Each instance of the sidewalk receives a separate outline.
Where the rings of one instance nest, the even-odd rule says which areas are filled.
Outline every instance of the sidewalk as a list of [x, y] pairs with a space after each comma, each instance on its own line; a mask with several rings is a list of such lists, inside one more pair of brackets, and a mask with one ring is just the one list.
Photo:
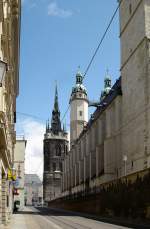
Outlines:
[[[28, 229], [30, 229], [28, 228], [33, 229], [37, 228], [37, 224], [35, 222], [32, 217], [32, 213], [31, 215], [30, 212], [35, 212], [35, 208], [34, 211], [30, 208], [25, 207], [23, 211], [21, 212], [22, 214], [13, 214], [11, 218], [11, 222], [6, 226], [2, 226], [2, 228], [0, 226], [0, 229]], [[24, 212], [28, 212], [29, 214], [24, 214], [22, 213]]]

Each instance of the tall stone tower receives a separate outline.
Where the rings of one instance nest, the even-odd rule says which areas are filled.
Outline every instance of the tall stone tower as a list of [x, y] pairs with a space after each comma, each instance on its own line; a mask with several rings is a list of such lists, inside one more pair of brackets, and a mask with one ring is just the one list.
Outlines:
[[76, 83], [75, 87], [73, 87], [70, 100], [71, 111], [70, 114], [70, 140], [71, 146], [73, 145], [75, 141], [79, 136], [82, 131], [84, 126], [88, 121], [88, 106], [87, 91], [85, 87], [83, 85], [83, 77], [81, 73], [79, 71], [76, 75]]
[[[122, 98], [122, 158], [126, 158], [127, 173], [134, 172], [150, 167], [150, 98], [150, 0], [120, 0], [120, 27], [121, 49], [121, 76], [123, 97]], [[125, 173], [122, 169], [122, 175]]]
[[54, 107], [52, 113], [51, 124], [51, 128], [50, 126], [49, 120], [46, 126], [46, 132], [44, 136], [44, 163], [43, 184], [43, 194], [44, 202], [47, 202], [51, 200], [59, 195], [61, 191], [61, 186], [62, 164], [65, 154], [67, 154], [68, 148], [68, 135], [64, 128], [61, 127], [60, 114], [58, 102], [58, 98], [57, 85], [56, 87], [55, 94]]

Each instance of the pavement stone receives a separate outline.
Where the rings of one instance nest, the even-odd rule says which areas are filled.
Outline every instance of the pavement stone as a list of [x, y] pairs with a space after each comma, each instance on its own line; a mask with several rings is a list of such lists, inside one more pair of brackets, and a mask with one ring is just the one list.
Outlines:
[[[13, 214], [11, 218], [11, 220], [9, 224], [5, 226], [2, 226], [2, 228], [0, 226], [0, 229], [25, 229], [29, 229], [28, 224], [29, 222], [31, 226], [30, 228], [34, 228], [34, 229], [36, 228], [34, 224], [34, 221], [28, 219], [29, 217], [27, 219], [27, 215], [23, 214], [17, 214]], [[29, 212], [32, 211], [30, 212], [34, 211], [30, 208], [25, 207], [23, 211], [21, 212], [23, 213], [25, 210], [25, 212]]]

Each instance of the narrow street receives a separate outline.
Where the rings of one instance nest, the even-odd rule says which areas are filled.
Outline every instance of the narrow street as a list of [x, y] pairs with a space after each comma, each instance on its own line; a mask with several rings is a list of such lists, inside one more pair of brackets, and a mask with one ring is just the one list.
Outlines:
[[69, 212], [66, 213], [66, 210], [65, 212], [57, 210], [50, 209], [44, 208], [39, 208], [38, 210], [32, 207], [27, 207], [23, 212], [16, 214], [14, 214], [10, 225], [6, 227], [3, 228], [6, 229], [114, 229], [112, 228], [120, 229], [127, 228], [125, 227], [119, 226], [106, 223], [86, 218], [81, 216], [77, 216]]

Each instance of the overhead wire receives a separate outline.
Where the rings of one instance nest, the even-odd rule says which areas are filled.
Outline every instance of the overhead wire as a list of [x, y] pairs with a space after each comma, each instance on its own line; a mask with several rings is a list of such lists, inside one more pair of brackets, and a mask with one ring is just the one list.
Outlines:
[[70, 106], [70, 104], [69, 104], [61, 120], [61, 123], [63, 121], [69, 110]]
[[104, 40], [111, 25], [117, 13], [121, 3], [121, 0], [113, 14], [107, 27], [104, 33], [101, 38], [99, 43], [95, 51], [94, 52], [94, 53], [88, 65], [87, 66], [86, 71], [85, 69], [84, 78], [87, 74], [87, 73], [89, 70], [94, 60], [96, 55], [100, 48]]
[[[117, 13], [120, 6], [121, 2], [120, 2], [117, 7], [112, 16], [106, 29], [102, 37], [101, 38], [99, 43], [95, 51], [94, 50], [94, 54], [93, 54], [91, 59], [88, 65], [87, 66], [87, 67], [83, 76], [84, 79], [87, 74], [96, 56], [96, 55], [100, 48], [104, 40], [111, 25]], [[30, 117], [43, 121], [45, 121], [45, 120], [41, 118], [30, 114], [19, 112], [17, 112], [18, 114]], [[69, 110], [70, 106], [70, 104], [69, 104], [61, 120], [61, 122], [63, 121]]]
[[[88, 65], [87, 66], [87, 67], [83, 76], [83, 80], [84, 79], [88, 72], [96, 56], [96, 55], [98, 52], [107, 34], [107, 33], [109, 30], [116, 15], [120, 6], [121, 2], [121, 0], [114, 12], [108, 24], [108, 26], [107, 26], [105, 31], [104, 32], [104, 33], [101, 38], [99, 43], [98, 44], [97, 48], [95, 49], [94, 54], [93, 54], [91, 59]], [[63, 120], [67, 114], [68, 111], [70, 107], [70, 103], [66, 110], [62, 119]]]
[[45, 122], [45, 119], [39, 117], [31, 114], [20, 112], [15, 112], [18, 114], [24, 116], [30, 117], [41, 121]]
[[[121, 2], [121, 0], [117, 7], [112, 16], [105, 31], [104, 32], [104, 33], [101, 38], [99, 43], [98, 44], [97, 48], [95, 49], [94, 54], [93, 54], [91, 59], [84, 73], [83, 78], [84, 79], [93, 63], [94, 60], [104, 40], [107, 34], [107, 33], [109, 30], [116, 15], [120, 6]], [[46, 121], [40, 118], [39, 117], [24, 113], [20, 112], [16, 112], [19, 114], [35, 118], [36, 119], [38, 119], [42, 121]], [[67, 114], [69, 110], [70, 106], [70, 104], [69, 104], [61, 120], [61, 122], [63, 121]], [[40, 167], [42, 163], [41, 161], [40, 165]], [[38, 167], [39, 168], [35, 171], [38, 172], [36, 171], [40, 168]]]

